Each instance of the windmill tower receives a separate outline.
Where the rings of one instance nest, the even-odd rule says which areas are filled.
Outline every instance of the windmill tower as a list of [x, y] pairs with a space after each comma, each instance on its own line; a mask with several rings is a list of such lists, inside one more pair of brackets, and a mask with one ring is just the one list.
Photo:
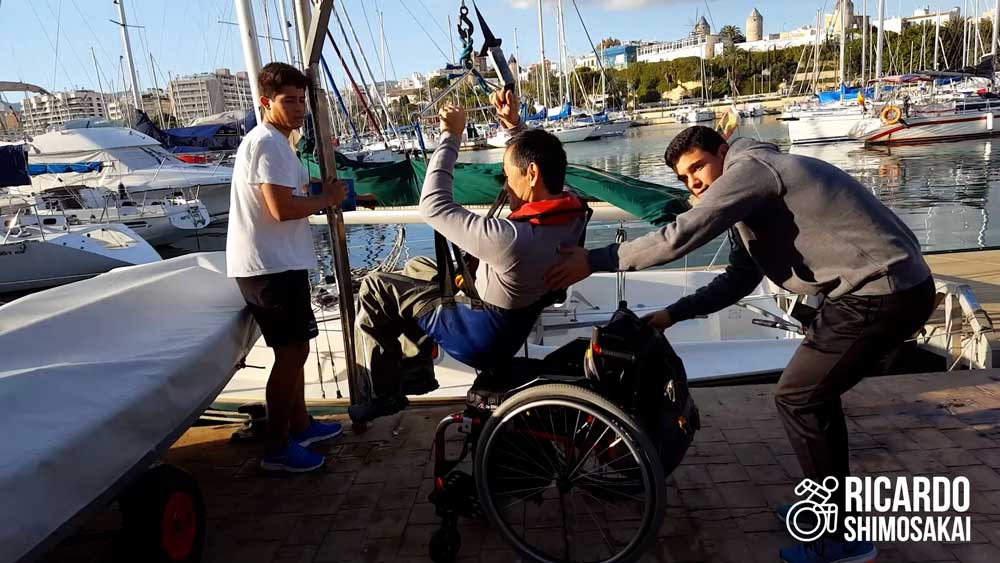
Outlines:
[[763, 39], [763, 17], [755, 7], [751, 13], [747, 18], [745, 27], [746, 31], [746, 37], [748, 42], [759, 41]]

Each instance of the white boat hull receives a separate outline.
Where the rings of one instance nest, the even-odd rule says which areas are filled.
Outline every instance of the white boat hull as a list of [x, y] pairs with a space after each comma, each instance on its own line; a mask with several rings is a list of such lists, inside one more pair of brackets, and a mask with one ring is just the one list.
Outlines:
[[995, 117], [990, 111], [972, 113], [926, 117], [910, 117], [892, 125], [886, 125], [877, 118], [870, 118], [859, 124], [852, 132], [853, 137], [868, 144], [889, 144], [920, 143], [989, 136], [993, 134]]
[[130, 229], [121, 225], [110, 225], [72, 226], [68, 232], [25, 238], [9, 235], [5, 244], [0, 245], [0, 293], [18, 292], [56, 286], [91, 277], [115, 268], [161, 261], [160, 257], [150, 245]]
[[590, 139], [624, 135], [627, 130], [631, 125], [631, 120], [620, 120], [618, 121], [609, 121], [597, 124], [594, 132], [591, 134]]
[[592, 135], [596, 128], [596, 126], [583, 126], [581, 127], [561, 128], [549, 129], [549, 132], [556, 136], [563, 143], [582, 142]]
[[853, 111], [849, 113], [834, 113], [822, 115], [802, 116], [796, 120], [787, 122], [790, 144], [806, 144], [839, 142], [853, 140], [850, 134], [852, 130], [864, 116], [860, 111]]

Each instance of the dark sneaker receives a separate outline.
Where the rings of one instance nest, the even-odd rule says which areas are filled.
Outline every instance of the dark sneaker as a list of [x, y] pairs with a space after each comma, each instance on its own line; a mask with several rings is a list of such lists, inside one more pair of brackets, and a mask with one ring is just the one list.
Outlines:
[[282, 471], [296, 473], [309, 472], [323, 467], [325, 459], [322, 455], [312, 452], [295, 442], [289, 441], [284, 450], [276, 454], [263, 456], [260, 461], [260, 469], [267, 471]]
[[328, 423], [323, 423], [310, 419], [310, 425], [303, 431], [299, 433], [291, 433], [290, 437], [291, 441], [298, 443], [301, 447], [306, 447], [314, 443], [335, 437], [341, 434], [343, 429], [341, 424], [336, 422]]
[[780, 558], [783, 563], [869, 563], [874, 561], [877, 555], [877, 550], [873, 543], [857, 541], [850, 542], [827, 539], [821, 539], [813, 542], [800, 544], [780, 550]]

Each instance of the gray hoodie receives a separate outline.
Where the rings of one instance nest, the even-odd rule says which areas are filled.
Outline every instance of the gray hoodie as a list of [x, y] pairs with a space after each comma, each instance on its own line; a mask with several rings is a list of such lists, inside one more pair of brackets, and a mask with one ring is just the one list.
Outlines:
[[905, 290], [926, 280], [931, 275], [913, 232], [890, 210], [846, 172], [826, 162], [809, 157], [783, 154], [774, 145], [743, 138], [733, 141], [726, 156], [723, 173], [704, 193], [695, 207], [677, 217], [676, 222], [636, 240], [591, 251], [588, 260], [593, 271], [641, 270], [678, 259], [733, 227], [738, 237], [726, 272], [714, 283], [670, 308], [676, 321], [721, 310], [752, 291], [764, 275], [790, 292], [836, 298], [845, 295], [885, 295]]
[[519, 309], [537, 303], [549, 290], [542, 279], [547, 269], [562, 260], [556, 249], [559, 245], [576, 246], [586, 226], [586, 216], [582, 214], [564, 224], [552, 225], [538, 225], [527, 222], [479, 216], [456, 203], [453, 197], [453, 169], [459, 153], [460, 138], [445, 132], [429, 163], [419, 203], [419, 210], [426, 223], [443, 236], [480, 260], [475, 285], [480, 296], [486, 303], [506, 309]]

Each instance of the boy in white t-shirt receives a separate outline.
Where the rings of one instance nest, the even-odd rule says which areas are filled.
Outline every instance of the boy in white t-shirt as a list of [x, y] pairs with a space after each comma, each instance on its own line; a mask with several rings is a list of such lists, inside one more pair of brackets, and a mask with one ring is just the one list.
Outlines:
[[266, 344], [274, 350], [275, 359], [267, 384], [268, 435], [267, 450], [261, 460], [262, 469], [301, 472], [320, 468], [324, 463], [324, 457], [306, 449], [307, 445], [341, 434], [341, 424], [325, 424], [312, 420], [306, 412], [304, 397], [304, 366], [309, 354], [309, 341], [318, 334], [311, 303], [308, 273], [317, 263], [308, 217], [318, 211], [340, 203], [345, 199], [346, 186], [343, 182], [325, 181], [321, 196], [307, 197], [310, 177], [289, 144], [289, 135], [304, 124], [308, 78], [295, 67], [282, 63], [270, 63], [259, 74], [260, 104], [263, 108], [263, 121], [245, 136], [237, 152], [232, 182], [226, 254], [228, 275], [235, 279], [262, 332]]

